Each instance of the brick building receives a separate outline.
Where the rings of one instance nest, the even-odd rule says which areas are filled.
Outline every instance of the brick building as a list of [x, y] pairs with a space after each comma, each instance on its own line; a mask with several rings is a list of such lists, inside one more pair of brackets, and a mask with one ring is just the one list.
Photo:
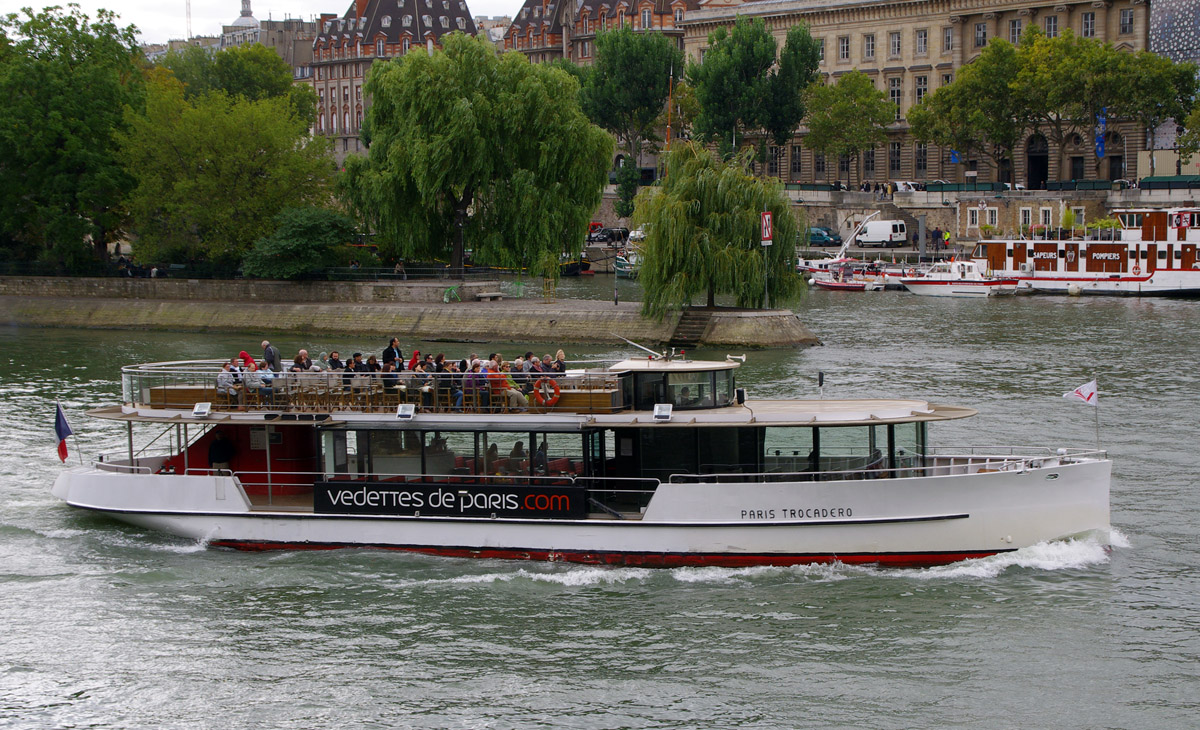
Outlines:
[[343, 16], [322, 15], [313, 45], [312, 82], [318, 98], [315, 132], [330, 137], [334, 144], [333, 152], [339, 164], [347, 155], [364, 151], [359, 136], [367, 105], [362, 88], [368, 70], [376, 60], [386, 60], [406, 53], [416, 45], [424, 44], [429, 51], [439, 47], [442, 35], [459, 31], [475, 36], [476, 26], [465, 0], [354, 0]]

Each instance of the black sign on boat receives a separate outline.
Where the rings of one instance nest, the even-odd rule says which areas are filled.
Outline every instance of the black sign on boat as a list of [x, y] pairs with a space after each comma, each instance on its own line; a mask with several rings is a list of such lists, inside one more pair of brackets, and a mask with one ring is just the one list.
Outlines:
[[467, 485], [394, 483], [382, 482], [334, 481], [315, 483], [314, 488], [314, 512], [320, 514], [403, 515], [554, 519], [584, 519], [587, 515], [586, 489], [570, 486], [545, 487], [522, 485]]

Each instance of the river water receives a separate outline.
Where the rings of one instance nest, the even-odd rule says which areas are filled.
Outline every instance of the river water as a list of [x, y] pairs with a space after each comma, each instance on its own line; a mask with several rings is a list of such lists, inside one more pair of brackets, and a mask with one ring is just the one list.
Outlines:
[[[1200, 303], [1159, 300], [1031, 298], [986, 301], [938, 300], [897, 293], [812, 292], [796, 306], [825, 346], [798, 351], [752, 352], [739, 377], [754, 396], [815, 396], [817, 371], [826, 372], [825, 396], [910, 396], [976, 407], [980, 416], [930, 428], [934, 444], [1090, 446], [1096, 441], [1096, 410], [1060, 396], [1098, 374], [1100, 443], [1113, 455], [1112, 553], [1091, 542], [1042, 545], [1003, 556], [922, 571], [840, 567], [645, 570], [437, 558], [371, 551], [248, 554], [217, 550], [73, 511], [48, 495], [59, 466], [51, 426], [57, 398], [78, 433], [70, 458], [122, 447], [122, 428], [88, 420], [83, 410], [119, 400], [118, 366], [130, 362], [226, 356], [258, 344], [250, 336], [25, 329], [0, 329], [0, 389], [7, 412], [0, 424], [0, 625], [0, 727], [187, 728], [733, 728], [1195, 728], [1200, 714], [1200, 635], [1197, 471]], [[309, 340], [297, 335], [277, 342], [286, 355], [296, 348], [380, 351], [383, 342]], [[559, 290], [611, 299], [611, 276]], [[625, 350], [571, 347], [570, 358], [614, 357]], [[436, 344], [421, 349], [460, 355], [492, 346]], [[527, 348], [518, 343], [498, 349], [510, 356]]]

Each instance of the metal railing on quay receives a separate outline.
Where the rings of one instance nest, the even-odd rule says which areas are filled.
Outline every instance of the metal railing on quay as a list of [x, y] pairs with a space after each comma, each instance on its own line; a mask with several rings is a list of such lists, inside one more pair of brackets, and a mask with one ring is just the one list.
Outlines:
[[222, 372], [220, 360], [158, 363], [125, 367], [122, 371], [123, 390], [130, 405], [189, 410], [197, 403], [210, 402], [214, 411], [246, 411], [286, 413], [395, 412], [401, 405], [412, 404], [415, 412], [477, 412], [504, 413], [524, 408], [549, 409], [565, 395], [569, 399], [558, 411], [609, 412], [623, 409], [619, 376], [605, 372], [560, 374], [511, 374], [511, 380], [474, 373], [355, 372], [343, 371], [300, 372]]

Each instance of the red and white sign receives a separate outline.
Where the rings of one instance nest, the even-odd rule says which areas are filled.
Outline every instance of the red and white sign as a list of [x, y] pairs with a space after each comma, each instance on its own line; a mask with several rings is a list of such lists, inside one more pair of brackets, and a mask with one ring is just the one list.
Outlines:
[[764, 246], [772, 244], [772, 213], [768, 211], [761, 212], [761, 239]]

